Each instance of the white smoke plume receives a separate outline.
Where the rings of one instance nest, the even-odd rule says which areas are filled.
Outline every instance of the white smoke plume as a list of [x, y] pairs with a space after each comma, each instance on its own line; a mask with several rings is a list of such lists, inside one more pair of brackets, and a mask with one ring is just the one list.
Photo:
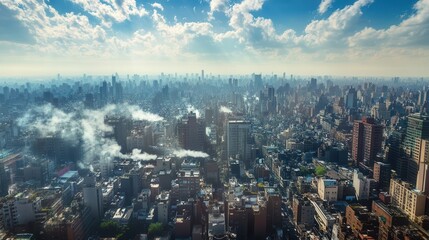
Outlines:
[[157, 158], [157, 155], [149, 154], [138, 149], [133, 149], [131, 155], [129, 157], [135, 161], [139, 161], [141, 160], [145, 161], [154, 160]]
[[92, 110], [78, 107], [66, 112], [49, 105], [38, 106], [27, 111], [17, 122], [19, 126], [26, 130], [34, 132], [40, 137], [55, 136], [68, 141], [75, 146], [81, 142], [83, 149], [83, 160], [85, 164], [89, 164], [96, 160], [104, 162], [105, 161], [110, 162], [114, 157], [146, 160], [154, 156], [140, 152], [134, 151], [129, 155], [125, 155], [120, 152], [121, 148], [115, 140], [105, 136], [113, 132], [113, 127], [105, 123], [105, 116], [120, 116], [139, 121], [143, 120], [151, 122], [162, 121], [163, 118], [155, 114], [145, 112], [135, 105], [121, 104], [119, 105], [108, 105], [100, 109]]
[[197, 109], [192, 105], [188, 105], [187, 107], [187, 111], [188, 113], [193, 112], [196, 114], [196, 118], [200, 118], [201, 115], [199, 110]]
[[221, 106], [219, 110], [220, 112], [225, 113], [232, 113], [232, 110], [229, 108], [225, 106]]
[[202, 158], [206, 158], [210, 156], [206, 153], [200, 151], [196, 151], [181, 149], [175, 149], [177, 150], [173, 150], [172, 154], [176, 156], [177, 157], [182, 158], [187, 157]]

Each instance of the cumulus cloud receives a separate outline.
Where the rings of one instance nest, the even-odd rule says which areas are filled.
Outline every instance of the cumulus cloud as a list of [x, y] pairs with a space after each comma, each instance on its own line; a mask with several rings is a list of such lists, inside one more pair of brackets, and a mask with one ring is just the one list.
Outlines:
[[345, 37], [349, 34], [353, 27], [353, 23], [362, 15], [362, 7], [366, 6], [373, 2], [373, 0], [359, 0], [350, 5], [346, 6], [345, 8], [337, 10], [333, 13], [326, 19], [318, 20], [314, 20], [306, 26], [305, 31], [305, 35], [297, 37], [298, 39], [308, 46], [318, 46], [330, 43], [334, 46], [338, 47], [339, 42], [343, 43]]
[[172, 154], [176, 156], [176, 157], [183, 158], [187, 157], [202, 158], [206, 158], [210, 156], [206, 153], [200, 151], [196, 151], [181, 149], [175, 149], [177, 150], [173, 150]]
[[382, 45], [385, 47], [400, 47], [423, 46], [429, 46], [429, 33], [428, 29], [429, 21], [429, 0], [418, 0], [413, 7], [415, 11], [415, 13], [403, 20], [400, 24], [391, 26], [385, 29], [381, 29], [377, 30], [371, 27], [367, 27], [348, 38], [349, 47], [378, 47]]
[[135, 0], [108, 1], [96, 0], [68, 0], [74, 3], [81, 6], [85, 11], [94, 16], [98, 18], [105, 24], [110, 25], [112, 20], [116, 22], [122, 22], [126, 20], [129, 20], [131, 16], [139, 16], [141, 17], [147, 15], [148, 13], [142, 5], [138, 6]]
[[158, 10], [164, 11], [164, 7], [159, 3], [158, 2], [154, 2], [154, 3], [150, 5], [154, 8], [160, 9]]
[[213, 16], [214, 12], [219, 11], [223, 11], [226, 7], [229, 1], [230, 0], [211, 0], [210, 3], [210, 11], [208, 13], [208, 18], [209, 20], [213, 20], [214, 18]]
[[322, 0], [318, 8], [318, 11], [320, 14], [324, 14], [331, 6], [333, 2], [333, 0]]
[[[17, 120], [18, 125], [23, 129], [34, 132], [37, 136], [44, 137], [50, 136], [59, 137], [75, 145], [82, 143], [84, 163], [89, 164], [95, 161], [108, 162], [115, 158], [129, 158], [139, 160], [146, 160], [154, 157], [153, 156], [134, 150], [131, 155], [125, 155], [120, 152], [121, 148], [115, 140], [106, 136], [113, 132], [113, 128], [105, 122], [106, 116], [120, 116], [136, 120], [145, 120], [150, 122], [162, 120], [162, 118], [154, 114], [147, 113], [137, 108], [137, 106], [125, 104], [117, 105], [108, 105], [104, 108], [93, 110], [78, 107], [66, 112], [48, 104], [29, 109], [23, 116]], [[139, 110], [137, 115], [133, 115], [135, 110]]]

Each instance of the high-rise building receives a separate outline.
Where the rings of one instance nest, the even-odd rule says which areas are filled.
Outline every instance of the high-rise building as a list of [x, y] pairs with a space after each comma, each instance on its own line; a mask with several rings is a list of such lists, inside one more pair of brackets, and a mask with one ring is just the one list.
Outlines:
[[90, 175], [92, 176], [88, 176], [84, 179], [83, 196], [83, 200], [84, 206], [88, 207], [90, 209], [90, 213], [93, 218], [94, 219], [98, 222], [102, 219], [104, 214], [103, 209], [103, 197], [102, 190], [101, 186], [97, 185], [95, 180], [95, 176]]
[[420, 191], [413, 189], [409, 183], [404, 182], [397, 179], [391, 179], [389, 194], [392, 196], [392, 204], [396, 205], [400, 209], [412, 220], [415, 221], [421, 216], [425, 214], [426, 196]]
[[236, 158], [238, 154], [238, 159], [244, 162], [248, 167], [250, 164], [251, 147], [249, 143], [250, 133], [250, 122], [242, 120], [229, 120], [227, 123], [226, 133], [227, 139], [227, 158]]
[[402, 148], [407, 159], [407, 181], [415, 186], [417, 182], [417, 175], [418, 175], [421, 158], [422, 148], [422, 139], [429, 139], [429, 115], [414, 114], [407, 117], [408, 118], [407, 128]]
[[352, 87], [347, 91], [345, 98], [345, 107], [348, 109], [352, 108], [356, 108], [357, 106], [357, 94], [356, 90]]
[[256, 74], [252, 75], [254, 76], [254, 84], [256, 88], [262, 88], [263, 86], [262, 75], [260, 74]]
[[427, 194], [429, 193], [429, 139], [422, 139], [421, 142], [420, 149], [421, 147], [420, 155], [419, 168], [417, 176], [417, 179], [416, 188], [421, 191]]
[[378, 188], [383, 190], [384, 191], [388, 191], [390, 183], [391, 173], [391, 168], [390, 164], [385, 163], [381, 162], [375, 162], [374, 165], [373, 175], [374, 179], [378, 184]]
[[185, 149], [197, 151], [204, 151], [205, 133], [205, 127], [204, 123], [197, 119], [196, 114], [192, 112], [190, 112], [187, 117], [181, 119], [178, 124], [177, 129], [178, 138], [180, 146]]
[[367, 177], [365, 176], [357, 170], [354, 170], [353, 177], [353, 186], [355, 189], [356, 196], [357, 200], [368, 200], [370, 196], [371, 191], [375, 186], [375, 180]]
[[267, 232], [269, 232], [273, 231], [277, 228], [281, 228], [282, 224], [281, 209], [281, 202], [282, 200], [279, 193], [277, 189], [271, 188], [265, 188], [265, 197], [267, 200], [267, 219], [266, 224], [267, 222], [267, 229], [266, 227]]
[[383, 126], [375, 123], [375, 119], [371, 118], [364, 117], [361, 121], [355, 121], [353, 129], [352, 150], [352, 157], [356, 166], [362, 163], [367, 166], [372, 167], [377, 154], [382, 150], [383, 132]]
[[0, 197], [4, 197], [4, 196], [8, 195], [9, 183], [9, 178], [6, 172], [4, 166], [4, 164], [1, 160], [0, 163]]

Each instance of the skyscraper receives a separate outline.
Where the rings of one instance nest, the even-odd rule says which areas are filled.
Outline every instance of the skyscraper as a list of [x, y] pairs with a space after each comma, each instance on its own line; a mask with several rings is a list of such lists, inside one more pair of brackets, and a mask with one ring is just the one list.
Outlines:
[[205, 133], [205, 126], [202, 122], [198, 120], [195, 113], [191, 112], [185, 117], [180, 120], [177, 126], [177, 130], [179, 142], [180, 146], [185, 149], [199, 151], [204, 151]]
[[93, 218], [97, 221], [100, 221], [103, 217], [104, 212], [103, 211], [103, 199], [102, 188], [96, 184], [95, 177], [95, 176], [90, 175], [92, 176], [87, 176], [84, 180], [83, 195], [83, 199], [84, 205], [90, 209], [90, 213]]
[[348, 109], [352, 108], [356, 108], [357, 106], [357, 94], [356, 90], [352, 87], [347, 91], [345, 98], [345, 107]]
[[376, 124], [373, 118], [364, 117], [361, 121], [355, 121], [353, 129], [352, 150], [352, 157], [356, 166], [362, 163], [367, 166], [372, 167], [377, 154], [382, 150], [383, 130], [383, 126]]
[[242, 120], [229, 120], [227, 124], [226, 134], [227, 138], [227, 158], [229, 159], [230, 157], [234, 158], [238, 155], [241, 161], [245, 162], [246, 166], [249, 166], [251, 149], [249, 142], [250, 132], [250, 122]]
[[408, 116], [407, 128], [402, 148], [407, 159], [408, 164], [407, 169], [407, 179], [410, 184], [416, 185], [417, 181], [417, 177], [421, 161], [422, 139], [429, 139], [429, 116], [425, 115], [417, 114], [412, 115]]

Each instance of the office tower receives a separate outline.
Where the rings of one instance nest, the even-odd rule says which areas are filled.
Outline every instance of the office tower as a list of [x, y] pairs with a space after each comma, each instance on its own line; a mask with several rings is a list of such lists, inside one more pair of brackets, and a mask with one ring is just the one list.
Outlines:
[[407, 117], [408, 118], [407, 128], [403, 144], [403, 148], [404, 154], [407, 159], [407, 181], [415, 186], [417, 182], [417, 175], [418, 175], [421, 158], [422, 142], [423, 139], [429, 139], [429, 115], [414, 114]]
[[309, 88], [310, 86], [310, 90], [316, 90], [317, 88], [317, 79], [315, 78], [311, 78], [310, 84]]
[[397, 177], [398, 177], [402, 179], [406, 179], [407, 171], [407, 163], [406, 158], [402, 155], [401, 145], [405, 136], [405, 131], [400, 131], [396, 130], [391, 133], [386, 143], [386, 150], [387, 162], [391, 165], [392, 171], [393, 169], [396, 173]]
[[270, 86], [267, 86], [265, 89], [260, 91], [260, 97], [259, 101], [260, 105], [260, 112], [262, 115], [271, 114], [276, 112], [277, 102], [275, 95], [275, 91], [274, 87]]
[[256, 88], [262, 88], [263, 86], [262, 75], [260, 74], [254, 74], [254, 84]]
[[108, 96], [107, 97], [108, 91], [107, 83], [108, 82], [104, 81], [102, 82], [102, 86], [100, 86], [100, 106], [105, 106], [103, 105], [107, 104]]
[[266, 224], [267, 222], [267, 229], [266, 227], [267, 232], [269, 232], [273, 231], [277, 228], [281, 228], [282, 224], [281, 209], [281, 202], [282, 200], [279, 193], [277, 189], [271, 188], [265, 188], [265, 199], [267, 200], [266, 205], [267, 203], [267, 219]]
[[227, 137], [227, 157], [228, 159], [237, 157], [237, 154], [239, 160], [243, 161], [248, 168], [250, 165], [250, 161], [251, 147], [249, 143], [250, 133], [250, 129], [251, 125], [250, 122], [242, 120], [229, 120], [227, 123], [226, 133]]
[[116, 84], [116, 76], [112, 75], [112, 84], [111, 82], [112, 86], [112, 92], [111, 90], [112, 97], [111, 95], [112, 99], [114, 99], [115, 101], [117, 93]]
[[90, 213], [94, 220], [98, 222], [102, 219], [104, 214], [103, 209], [103, 197], [102, 190], [101, 186], [97, 185], [96, 181], [95, 180], [95, 176], [90, 175], [90, 176], [85, 177], [84, 181], [83, 194], [83, 200], [84, 206], [88, 207], [90, 209]]
[[205, 79], [204, 70], [201, 70], [201, 80], [204, 80]]
[[374, 179], [378, 184], [378, 188], [381, 189], [383, 190], [381, 191], [388, 191], [390, 183], [391, 173], [391, 168], [390, 164], [385, 163], [381, 162], [375, 162], [374, 164], [374, 168], [373, 173]]
[[347, 91], [345, 98], [345, 107], [348, 109], [352, 108], [356, 108], [357, 106], [357, 94], [356, 90], [352, 87]]
[[179, 122], [177, 126], [177, 130], [179, 143], [182, 148], [185, 149], [197, 151], [204, 151], [205, 135], [205, 127], [204, 123], [197, 118], [195, 113], [190, 112], [187, 117], [182, 118]]
[[383, 132], [383, 126], [376, 124], [373, 118], [364, 117], [361, 121], [355, 121], [353, 128], [352, 151], [352, 157], [356, 166], [362, 163], [368, 167], [372, 167], [377, 154], [382, 150]]
[[416, 188], [417, 189], [427, 194], [429, 193], [429, 168], [428, 163], [429, 165], [429, 139], [423, 139], [421, 142], [421, 146], [419, 166], [419, 171], [418, 169]]
[[9, 178], [6, 172], [4, 166], [4, 164], [1, 160], [0, 165], [0, 197], [4, 197], [4, 196], [8, 195], [9, 183]]

